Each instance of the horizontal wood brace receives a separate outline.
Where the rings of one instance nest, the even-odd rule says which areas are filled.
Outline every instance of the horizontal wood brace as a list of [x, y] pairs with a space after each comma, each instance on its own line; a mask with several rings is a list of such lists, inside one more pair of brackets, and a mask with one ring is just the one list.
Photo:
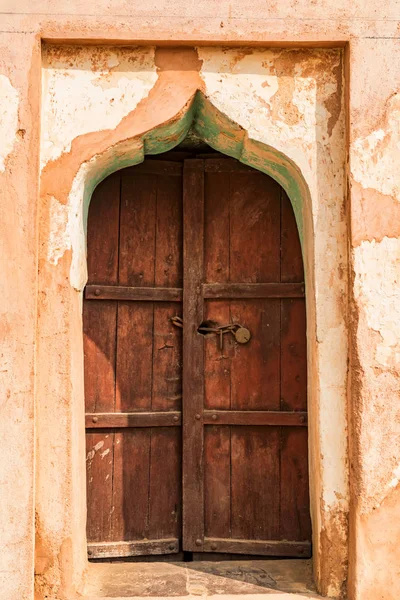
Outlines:
[[167, 412], [153, 412], [95, 413], [86, 413], [85, 418], [86, 429], [111, 428], [162, 427], [177, 426], [181, 425], [181, 412], [175, 411], [169, 411]]
[[146, 555], [153, 555], [175, 553], [179, 553], [179, 539], [175, 538], [168, 538], [166, 539], [131, 541], [88, 543], [87, 550], [89, 558], [101, 558], [124, 557]]
[[182, 288], [147, 287], [114, 286], [108, 285], [87, 285], [85, 289], [85, 299], [90, 300], [109, 300], [132, 301], [153, 301], [176, 302], [181, 302], [183, 295]]
[[311, 541], [294, 541], [256, 540], [213, 538], [205, 537], [202, 549], [205, 552], [248, 554], [267, 556], [304, 557], [311, 557]]
[[206, 299], [244, 299], [267, 298], [301, 298], [305, 296], [305, 283], [213, 283], [202, 284], [203, 296]]
[[[304, 283], [272, 283], [250, 284], [229, 283], [223, 284], [211, 283], [201, 285], [204, 299], [245, 299], [268, 298], [301, 298], [305, 296], [305, 290]], [[183, 288], [145, 287], [122, 286], [112, 285], [97, 285], [91, 284], [86, 286], [85, 291], [85, 298], [89, 300], [109, 300], [132, 301], [152, 301], [181, 302], [183, 297]]]
[[174, 161], [151, 159], [150, 160], [146, 159], [145, 161], [139, 164], [133, 166], [128, 169], [124, 170], [124, 175], [135, 175], [136, 173], [165, 175], [180, 176], [182, 175], [183, 167], [182, 163]]
[[245, 425], [288, 426], [307, 426], [307, 412], [277, 411], [243, 411], [221, 410], [205, 410], [203, 414], [203, 423], [210, 425]]

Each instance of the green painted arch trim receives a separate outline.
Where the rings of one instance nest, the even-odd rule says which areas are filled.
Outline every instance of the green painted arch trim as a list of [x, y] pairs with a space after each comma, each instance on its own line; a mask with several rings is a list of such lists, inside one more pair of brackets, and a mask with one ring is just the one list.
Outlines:
[[167, 122], [144, 133], [141, 137], [124, 140], [112, 147], [101, 157], [94, 157], [94, 168], [89, 170], [84, 193], [84, 227], [86, 231], [87, 216], [90, 200], [95, 187], [104, 179], [113, 172], [142, 162], [146, 155], [155, 155], [171, 150], [184, 140], [192, 127], [198, 136], [213, 149], [238, 160], [243, 163], [267, 174], [280, 184], [287, 194], [292, 204], [304, 253], [304, 218], [307, 213], [306, 208], [310, 203], [310, 193], [306, 182], [298, 166], [284, 154], [271, 146], [250, 138], [245, 130], [216, 108], [201, 91], [197, 91], [177, 115]]

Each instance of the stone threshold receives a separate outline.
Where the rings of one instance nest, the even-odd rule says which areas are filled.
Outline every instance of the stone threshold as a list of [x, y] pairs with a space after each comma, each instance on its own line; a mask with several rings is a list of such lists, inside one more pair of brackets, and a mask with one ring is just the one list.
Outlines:
[[202, 597], [217, 600], [234, 600], [241, 597], [247, 600], [269, 596], [274, 600], [295, 600], [318, 599], [323, 598], [316, 594], [312, 576], [312, 560], [294, 559], [292, 560], [256, 560], [173, 562], [158, 562], [90, 563], [84, 600], [130, 600], [144, 598], [148, 600], [162, 599], [185, 600]]

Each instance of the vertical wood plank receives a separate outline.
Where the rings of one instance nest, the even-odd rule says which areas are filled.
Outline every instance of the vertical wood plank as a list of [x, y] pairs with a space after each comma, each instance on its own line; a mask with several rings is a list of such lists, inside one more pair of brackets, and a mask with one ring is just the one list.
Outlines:
[[155, 275], [154, 282], [155, 286], [166, 287], [182, 287], [183, 281], [182, 231], [183, 227], [182, 200], [182, 177], [178, 176], [164, 176], [158, 175], [157, 180], [156, 226], [155, 267]]
[[[229, 538], [231, 534], [230, 519], [231, 486], [230, 475], [231, 468], [230, 443], [230, 426], [216, 427], [206, 426], [205, 431], [204, 464], [205, 533], [207, 537]], [[204, 244], [205, 254], [204, 272], [206, 282], [229, 283], [230, 264], [230, 172], [205, 172], [205, 240]], [[219, 338], [212, 334], [204, 337], [205, 353], [205, 391], [204, 404], [206, 409], [231, 409], [231, 366], [235, 345], [232, 335], [224, 336], [222, 351]], [[229, 299], [217, 302], [205, 301], [205, 320], [218, 325], [229, 323], [231, 319]]]
[[[157, 176], [135, 172], [134, 168], [123, 172], [121, 186], [121, 207], [118, 274], [120, 285], [145, 286], [154, 286], [155, 272], [156, 216], [157, 190]], [[116, 411], [147, 410], [151, 408], [152, 381], [153, 304], [145, 302], [126, 303], [118, 302], [118, 325], [116, 379]]]
[[304, 272], [302, 255], [299, 235], [292, 206], [287, 194], [281, 188], [281, 282], [287, 283], [304, 281]]
[[208, 537], [227, 538], [231, 538], [231, 467], [230, 426], [205, 426], [205, 535]]
[[[234, 337], [230, 334], [225, 334], [221, 351], [219, 337], [213, 334], [204, 337], [205, 357], [205, 409], [231, 409], [231, 371], [236, 351]], [[231, 319], [229, 301], [205, 301], [205, 320], [219, 325], [229, 323]]]
[[121, 188], [121, 208], [119, 258], [119, 285], [138, 286], [154, 286], [155, 260], [156, 214], [157, 180], [156, 176], [147, 174], [135, 173], [134, 168], [123, 172]]
[[154, 311], [154, 332], [153, 367], [152, 410], [166, 411], [173, 410], [180, 410], [182, 405], [182, 330], [172, 325], [170, 319], [178, 313], [181, 314], [181, 307], [176, 304], [161, 303], [155, 304]]
[[280, 505], [280, 538], [283, 539], [300, 541], [307, 540], [311, 541], [311, 525], [309, 503], [308, 448], [307, 430], [303, 428], [283, 427], [281, 433], [281, 482]]
[[[155, 263], [155, 286], [170, 287], [183, 287], [183, 269], [182, 234], [183, 230], [182, 187], [182, 176], [158, 175], [157, 181], [156, 228]], [[153, 356], [152, 410], [180, 410], [182, 403], [182, 331], [171, 324], [171, 317], [176, 315], [182, 316], [182, 305], [161, 303], [154, 303]]]
[[127, 541], [148, 539], [149, 523], [149, 486], [150, 430], [137, 428], [115, 433], [114, 458], [114, 472], [112, 523], [112, 540], [119, 541]]
[[[281, 410], [307, 410], [307, 355], [305, 299], [281, 299], [281, 361], [283, 366], [281, 376]], [[281, 214], [281, 282], [303, 282], [304, 275], [299, 236], [291, 203], [286, 194], [282, 191]]]
[[106, 301], [97, 303], [84, 300], [83, 306], [84, 355], [85, 412], [110, 412], [114, 411], [115, 393], [115, 366], [116, 344], [116, 303]]
[[204, 399], [204, 361], [203, 336], [196, 332], [203, 319], [203, 300], [201, 294], [201, 284], [203, 280], [204, 242], [204, 161], [199, 159], [184, 161], [183, 194], [184, 226], [184, 239], [183, 246], [184, 268], [183, 317], [185, 326], [183, 332], [183, 396], [184, 400], [183, 413], [183, 542], [185, 550], [193, 551], [202, 549], [204, 538], [204, 483], [203, 446], [204, 442], [202, 415]]
[[[205, 278], [208, 282], [224, 283], [229, 282], [230, 260], [230, 172], [205, 172], [205, 205], [204, 250], [205, 262], [204, 266]], [[230, 409], [231, 384], [230, 380], [231, 362], [234, 351], [234, 345], [232, 336], [224, 336], [223, 351], [221, 351], [219, 340], [213, 335], [205, 336], [205, 408]], [[205, 319], [218, 325], [230, 323], [230, 301], [223, 300], [218, 302], [205, 301]]]
[[281, 362], [282, 366], [281, 375], [281, 401], [280, 410], [299, 411], [307, 411], [307, 357], [306, 324], [305, 303], [304, 299], [281, 299]]
[[118, 327], [116, 376], [116, 411], [119, 412], [151, 409], [152, 382], [153, 332], [153, 308], [152, 303], [139, 302], [131, 303], [118, 302]]
[[[180, 538], [182, 527], [182, 493], [181, 489], [182, 469], [181, 433], [180, 428], [151, 428], [149, 479], [149, 539]], [[170, 319], [177, 314], [182, 315], [182, 306], [155, 302], [153, 306], [152, 377], [151, 406], [152, 410], [167, 410], [180, 409], [182, 404], [182, 331], [173, 326]], [[183, 267], [182, 236], [183, 227], [182, 186], [182, 176], [157, 175], [157, 186], [155, 232], [155, 263], [154, 286], [183, 287]]]
[[[257, 171], [230, 173], [231, 198], [230, 221], [230, 281], [235, 283], [244, 282], [260, 283], [278, 281], [280, 272], [280, 187], [272, 179]], [[280, 386], [280, 318], [279, 301], [269, 300], [250, 300], [246, 302], [235, 301], [231, 302], [231, 320], [239, 322], [250, 330], [252, 337], [249, 343], [244, 346], [236, 345], [231, 371], [232, 400], [231, 409], [256, 410], [279, 410]]]
[[[85, 382], [85, 406], [87, 412], [113, 411], [115, 400], [115, 380], [117, 305], [111, 301], [95, 303], [85, 300], [83, 304], [84, 356]], [[102, 181], [94, 192], [88, 217], [88, 237], [87, 247], [88, 282], [110, 285], [118, 283], [118, 252], [121, 174], [117, 173]], [[113, 488], [114, 432], [86, 433], [87, 489], [87, 536], [89, 542], [111, 540], [111, 531], [112, 498]]]
[[229, 282], [230, 264], [230, 176], [228, 172], [205, 173], [205, 223], [204, 234], [206, 242], [204, 248], [204, 257], [205, 281], [210, 282], [224, 283]]
[[109, 285], [116, 284], [118, 280], [118, 250], [119, 228], [120, 198], [121, 174], [115, 173], [100, 183], [94, 191], [90, 206], [88, 217], [87, 238], [87, 255], [88, 283], [94, 283]]
[[[116, 304], [108, 301], [96, 303], [85, 300], [83, 304], [83, 313], [85, 384], [85, 404], [87, 412], [104, 411], [113, 411], [115, 391], [115, 370]], [[88, 217], [88, 247], [87, 252], [88, 282], [109, 285], [116, 284], [118, 280], [118, 249], [119, 227], [120, 185], [120, 175], [115, 175], [105, 180], [97, 187], [93, 196]]]
[[[311, 540], [311, 526], [309, 506], [308, 445], [307, 429], [286, 427], [281, 429], [280, 478], [280, 537], [289, 540]], [[305, 299], [281, 299], [281, 410], [307, 410], [307, 356]], [[304, 280], [303, 264], [299, 236], [292, 207], [289, 199], [282, 189], [281, 204], [281, 282], [300, 282]]]
[[152, 428], [151, 445], [150, 481], [149, 498], [149, 539], [176, 538], [181, 537], [181, 475], [182, 475], [180, 446], [181, 442], [181, 433], [180, 428], [161, 428]]
[[231, 370], [231, 408], [237, 410], [279, 410], [280, 402], [280, 301], [272, 299], [258, 300], [231, 301], [231, 316], [233, 321], [237, 321], [250, 330], [252, 336], [249, 342], [244, 345], [236, 344]]
[[114, 434], [111, 432], [102, 432], [100, 433], [86, 433], [86, 440], [87, 493], [87, 537], [90, 542], [112, 541], [111, 532], [112, 500], [112, 479]]
[[233, 426], [232, 431], [232, 520], [232, 538], [254, 540], [274, 540], [279, 539], [279, 456], [277, 452], [279, 441], [279, 429], [275, 427], [261, 427]]
[[231, 172], [230, 177], [231, 194], [230, 223], [230, 281], [237, 283], [261, 283], [278, 281], [280, 270], [280, 188], [278, 184], [262, 173], [255, 171], [250, 171], [245, 173]]

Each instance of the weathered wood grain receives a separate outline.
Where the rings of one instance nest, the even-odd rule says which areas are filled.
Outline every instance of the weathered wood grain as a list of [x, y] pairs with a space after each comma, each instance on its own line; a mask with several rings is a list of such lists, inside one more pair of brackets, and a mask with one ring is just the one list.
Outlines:
[[286, 540], [278, 541], [274, 540], [266, 541], [261, 541], [250, 539], [231, 539], [211, 538], [207, 537], [204, 541], [204, 552], [210, 552], [252, 555], [286, 557], [298, 557], [307, 558], [311, 556], [311, 542], [284, 541]]
[[186, 160], [184, 164], [184, 183], [183, 196], [184, 218], [184, 281], [183, 314], [184, 323], [183, 336], [183, 396], [184, 400], [183, 413], [183, 548], [189, 551], [201, 550], [204, 536], [204, 463], [203, 448], [204, 444], [203, 427], [200, 417], [204, 401], [204, 358], [203, 351], [204, 337], [196, 332], [203, 319], [203, 301], [201, 297], [201, 285], [204, 275], [203, 267], [204, 259], [204, 160]]
[[86, 429], [122, 428], [143, 427], [173, 427], [181, 425], [181, 413], [177, 411], [171, 411], [167, 412], [144, 412], [118, 413], [114, 412], [110, 413], [85, 413]]
[[203, 420], [204, 424], [221, 425], [252, 425], [275, 426], [296, 426], [307, 427], [307, 412], [268, 411], [249, 411], [244, 410], [240, 411], [232, 410], [206, 410], [203, 414]]
[[305, 294], [304, 283], [212, 283], [207, 283], [202, 286], [204, 299], [246, 299], [269, 298], [302, 298]]
[[111, 286], [89, 285], [85, 289], [85, 299], [90, 300], [103, 300], [138, 301], [152, 301], [175, 302], [181, 302], [183, 294], [182, 288], [163, 288], [119, 286]]

